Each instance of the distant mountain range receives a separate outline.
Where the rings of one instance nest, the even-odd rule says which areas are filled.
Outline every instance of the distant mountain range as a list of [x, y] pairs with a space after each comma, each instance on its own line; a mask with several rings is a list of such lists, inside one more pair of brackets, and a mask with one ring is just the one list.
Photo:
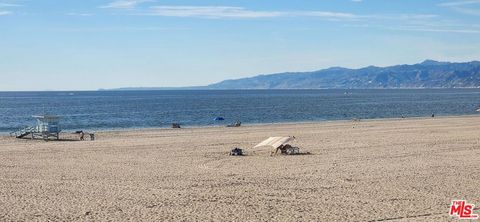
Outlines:
[[[335, 67], [311, 72], [290, 72], [257, 76], [253, 77], [232, 80], [228, 80], [202, 87], [175, 88], [178, 89], [366, 89], [389, 88], [475, 88], [480, 87], [480, 62], [476, 61], [460, 63], [444, 62], [440, 62], [432, 60], [425, 60], [424, 62], [412, 65], [400, 65], [385, 67], [377, 67], [373, 66], [357, 69], [351, 69], [339, 67]], [[172, 89], [170, 88], [147, 88], [150, 89]], [[123, 88], [126, 89], [146, 89], [144, 88]]]
[[311, 72], [282, 73], [266, 75], [260, 75], [255, 77], [232, 80], [227, 80], [207, 86], [211, 89], [308, 89], [331, 88], [335, 89], [364, 88], [455, 88], [480, 87], [480, 62], [476, 61], [461, 63], [440, 62], [431, 60], [427, 60], [421, 63], [412, 65], [399, 65], [387, 67], [377, 67], [373, 66], [357, 69], [352, 69], [337, 67]]
[[110, 89], [100, 89], [97, 91], [139, 91], [158, 90], [191, 90], [208, 89], [207, 86], [193, 86], [189, 87], [126, 87]]

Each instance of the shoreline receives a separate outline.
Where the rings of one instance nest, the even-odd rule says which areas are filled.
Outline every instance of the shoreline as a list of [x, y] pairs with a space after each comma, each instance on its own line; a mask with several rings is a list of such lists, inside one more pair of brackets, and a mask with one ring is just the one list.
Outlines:
[[[84, 129], [83, 131], [87, 132], [96, 133], [110, 133], [133, 132], [153, 131], [164, 130], [176, 130], [189, 129], [193, 130], [198, 129], [210, 129], [227, 128], [229, 129], [253, 127], [281, 126], [286, 125], [306, 125], [313, 124], [332, 123], [336, 123], [355, 122], [354, 119], [339, 119], [337, 120], [304, 121], [283, 122], [269, 123], [244, 123], [239, 127], [226, 127], [227, 122], [223, 125], [209, 125], [203, 126], [189, 125], [183, 126], [179, 129], [175, 129], [170, 127], [143, 127], [121, 128], [107, 128], [103, 129], [95, 130]], [[470, 117], [480, 117], [480, 113], [475, 114], [451, 115], [442, 116], [436, 114], [434, 118], [427, 116], [417, 116], [401, 118], [401, 117], [374, 118], [368, 119], [358, 119], [358, 122], [390, 121], [411, 120], [439, 119], [461, 118]], [[0, 137], [10, 137], [9, 132], [0, 132]], [[72, 133], [76, 130], [63, 130], [62, 133]]]

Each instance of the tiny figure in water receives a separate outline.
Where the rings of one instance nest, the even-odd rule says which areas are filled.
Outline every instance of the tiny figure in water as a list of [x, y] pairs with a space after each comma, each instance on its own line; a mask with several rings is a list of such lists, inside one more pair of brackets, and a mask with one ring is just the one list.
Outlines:
[[433, 112], [431, 116], [433, 119], [435, 116], [435, 114]]

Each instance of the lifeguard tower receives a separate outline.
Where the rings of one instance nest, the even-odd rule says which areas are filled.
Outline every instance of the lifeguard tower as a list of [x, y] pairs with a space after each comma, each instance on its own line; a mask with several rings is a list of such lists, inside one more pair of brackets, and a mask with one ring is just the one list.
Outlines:
[[37, 115], [31, 116], [37, 120], [37, 125], [32, 127], [28, 127], [24, 129], [11, 133], [14, 134], [16, 138], [24, 138], [30, 135], [32, 139], [41, 138], [46, 140], [50, 138], [59, 139], [59, 134], [61, 131], [59, 124], [60, 117], [52, 115]]

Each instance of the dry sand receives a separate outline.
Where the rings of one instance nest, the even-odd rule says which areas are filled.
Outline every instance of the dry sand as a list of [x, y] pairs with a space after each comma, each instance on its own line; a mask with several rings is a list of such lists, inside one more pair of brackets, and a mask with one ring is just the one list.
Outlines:
[[[103, 221], [294, 221], [449, 221], [448, 210], [451, 199], [463, 199], [480, 205], [480, 116], [426, 119], [399, 119], [379, 120], [267, 125], [230, 128], [167, 129], [98, 133], [96, 141], [74, 141], [50, 142], [12, 139], [8, 137], [0, 137], [0, 221], [70, 221], [74, 220]], [[243, 148], [251, 147], [267, 137], [295, 135], [298, 139], [295, 144], [313, 155], [285, 156], [269, 156], [268, 151], [249, 152], [246, 157], [231, 157], [226, 154], [235, 146]]]

